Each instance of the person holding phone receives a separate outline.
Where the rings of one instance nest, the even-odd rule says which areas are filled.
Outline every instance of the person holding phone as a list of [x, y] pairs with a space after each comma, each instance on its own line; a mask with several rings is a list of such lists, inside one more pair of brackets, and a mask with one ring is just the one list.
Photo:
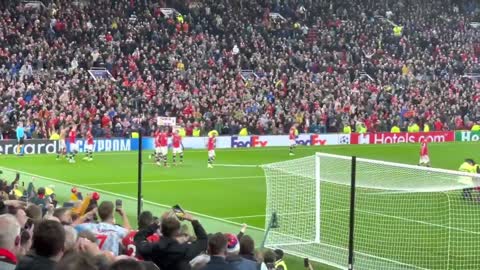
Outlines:
[[[101, 221], [100, 223], [85, 223], [78, 225], [75, 227], [79, 232], [87, 230], [93, 232], [97, 239], [98, 245], [101, 250], [110, 251], [116, 256], [119, 254], [119, 242], [131, 231], [131, 227], [125, 211], [121, 206], [120, 208], [118, 199], [114, 207], [114, 203], [110, 201], [104, 201], [98, 206], [97, 211]], [[116, 224], [114, 215], [116, 211], [121, 216], [123, 224], [123, 227]]]
[[[175, 216], [167, 216], [162, 219], [160, 227], [160, 222], [156, 222], [152, 224], [145, 229], [141, 229], [135, 236], [134, 239], [137, 250], [137, 254], [144, 258], [148, 258], [163, 270], [178, 269], [190, 269], [189, 262], [191, 260], [206, 250], [208, 241], [207, 235], [203, 227], [196, 218], [176, 205], [173, 209], [175, 211]], [[183, 220], [190, 222], [193, 228], [197, 240], [189, 243], [178, 243], [177, 237], [180, 233], [181, 227], [181, 223], [178, 216]], [[158, 242], [153, 243], [149, 242], [147, 238], [156, 232], [161, 227], [162, 236]]]

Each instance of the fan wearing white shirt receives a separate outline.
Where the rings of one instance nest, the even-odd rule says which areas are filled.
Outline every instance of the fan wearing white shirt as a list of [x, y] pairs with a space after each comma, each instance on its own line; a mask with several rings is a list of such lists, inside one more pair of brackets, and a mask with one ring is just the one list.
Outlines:
[[[96, 235], [98, 245], [101, 250], [110, 251], [116, 256], [119, 255], [119, 246], [122, 240], [131, 230], [130, 224], [127, 216], [125, 212], [122, 208], [114, 209], [114, 204], [110, 201], [103, 201], [98, 208], [98, 214], [100, 218], [101, 222], [99, 223], [86, 223], [76, 226], [77, 231], [82, 232], [80, 231], [88, 230]], [[118, 212], [122, 219], [123, 223], [123, 227], [115, 224], [114, 213], [115, 211]]]

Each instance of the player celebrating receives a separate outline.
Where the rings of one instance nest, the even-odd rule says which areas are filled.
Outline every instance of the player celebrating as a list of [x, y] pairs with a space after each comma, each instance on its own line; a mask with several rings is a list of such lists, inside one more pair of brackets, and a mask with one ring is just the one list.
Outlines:
[[166, 130], [167, 129], [162, 129], [159, 136], [160, 138], [160, 145], [161, 159], [163, 160], [164, 166], [165, 167], [167, 167], [167, 163], [168, 147], [168, 134]]
[[155, 133], [155, 141], [154, 139], [155, 147], [154, 154], [155, 160], [157, 165], [160, 165], [161, 155], [161, 148], [160, 139], [161, 141], [160, 135], [161, 133], [158, 129]]
[[[149, 159], [153, 159], [151, 158], [154, 157], [156, 158], [157, 154], [157, 148], [158, 147], [159, 148], [160, 146], [159, 145], [157, 146], [157, 140], [158, 134], [159, 136], [160, 131], [158, 128], [156, 131], [155, 129], [154, 135], [153, 133], [155, 147], [153, 151], [153, 154], [149, 155]], [[158, 151], [159, 152], [161, 150], [158, 150]]]
[[78, 146], [76, 142], [76, 127], [77, 126], [73, 125], [70, 131], [68, 136], [69, 142], [69, 153], [68, 158], [70, 163], [75, 163], [75, 156], [78, 152]]
[[89, 127], [86, 134], [86, 138], [87, 140], [85, 149], [86, 155], [84, 158], [84, 160], [91, 161], [93, 160], [94, 140], [94, 138], [90, 128]]
[[212, 133], [210, 137], [209, 135], [207, 146], [208, 152], [208, 168], [213, 168], [213, 162], [215, 159], [215, 149], [216, 137], [215, 139], [216, 134], [214, 133]]
[[57, 153], [57, 160], [59, 160], [61, 155], [67, 156], [66, 155], [67, 150], [66, 145], [66, 140], [67, 129], [62, 126], [60, 129], [59, 140], [59, 149]]
[[421, 143], [420, 154], [419, 166], [422, 166], [431, 167], [428, 151], [428, 146], [427, 141], [426, 139], [422, 139]]
[[297, 128], [297, 124], [292, 124], [294, 125], [290, 128], [289, 135], [290, 144], [289, 151], [289, 155], [292, 156], [294, 155], [293, 150], [295, 149], [296, 145], [296, 137], [298, 133]]
[[17, 145], [17, 147], [16, 152], [17, 150], [17, 155], [23, 156], [24, 154], [24, 144], [25, 134], [25, 130], [23, 126], [23, 122], [20, 121], [16, 129]]
[[173, 134], [172, 138], [173, 152], [173, 158], [172, 156], [173, 165], [176, 166], [176, 156], [178, 152], [180, 159], [180, 164], [183, 164], [183, 152], [182, 139], [180, 135], [178, 130], [176, 130]]

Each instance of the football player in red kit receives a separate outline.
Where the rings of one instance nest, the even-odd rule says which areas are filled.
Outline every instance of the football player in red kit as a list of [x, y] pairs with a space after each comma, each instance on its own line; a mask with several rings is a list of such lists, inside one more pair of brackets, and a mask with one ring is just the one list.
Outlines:
[[[159, 140], [157, 140], [159, 135], [160, 131], [158, 128], [153, 134], [154, 142], [154, 149], [152, 154], [150, 156], [149, 154], [149, 159], [152, 159], [152, 157], [156, 157], [157, 156], [157, 152], [161, 151], [160, 150], [159, 148], [160, 148]], [[158, 151], [157, 150], [158, 147]]]
[[426, 139], [422, 139], [421, 144], [420, 152], [420, 156], [419, 165], [422, 166], [431, 167], [428, 150], [428, 146], [427, 141]]
[[76, 140], [76, 134], [77, 136], [76, 129], [77, 129], [76, 125], [73, 125], [68, 135], [69, 146], [69, 150], [68, 159], [70, 163], [75, 163], [75, 156], [78, 152], [78, 146]]
[[[164, 167], [167, 167], [168, 146], [168, 133], [166, 129], [163, 129], [160, 134], [160, 142], [161, 160], [163, 161]], [[158, 161], [157, 162], [158, 164]]]
[[173, 154], [172, 160], [175, 167], [176, 165], [176, 155], [179, 154], [179, 155], [180, 161], [179, 159], [180, 164], [183, 164], [183, 151], [182, 138], [179, 134], [179, 132], [177, 129], [173, 134], [172, 138]]
[[86, 144], [85, 149], [86, 155], [84, 158], [84, 160], [91, 161], [93, 160], [94, 140], [94, 138], [90, 128], [89, 128], [86, 133]]
[[161, 131], [159, 130], [155, 132], [155, 140], [154, 138], [155, 145], [155, 149], [154, 154], [155, 160], [158, 166], [159, 164], [160, 166], [161, 154], [161, 142], [160, 144], [161, 138]]
[[292, 156], [294, 155], [293, 150], [295, 149], [296, 145], [296, 137], [298, 133], [297, 128], [297, 124], [295, 124], [290, 128], [289, 133], [289, 140], [290, 144], [289, 151], [289, 155]]
[[216, 134], [214, 133], [212, 133], [210, 137], [209, 136], [207, 144], [208, 154], [208, 168], [213, 168], [213, 162], [215, 159], [215, 152]]

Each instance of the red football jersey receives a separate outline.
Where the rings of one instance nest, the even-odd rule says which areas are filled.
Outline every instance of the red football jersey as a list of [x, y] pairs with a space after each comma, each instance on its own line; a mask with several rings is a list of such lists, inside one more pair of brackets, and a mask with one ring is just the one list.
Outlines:
[[161, 132], [159, 136], [160, 136], [160, 145], [161, 147], [165, 147], [168, 146], [168, 134], [165, 132]]
[[172, 141], [173, 147], [175, 148], [179, 148], [181, 145], [181, 140], [182, 140], [181, 136], [177, 134], [173, 134]]
[[421, 145], [420, 154], [421, 156], [425, 156], [428, 155], [428, 146], [426, 142], [422, 142]]
[[216, 149], [215, 148], [215, 137], [209, 137], [208, 139], [208, 143], [207, 146], [209, 151], [212, 150]]
[[87, 131], [87, 144], [89, 145], [93, 145], [94, 143], [94, 138], [91, 132], [92, 131]]
[[292, 127], [289, 132], [289, 139], [292, 140], [296, 139], [296, 133], [295, 135], [296, 131], [295, 133], [296, 129], [293, 127]]
[[160, 132], [156, 132], [155, 135], [155, 146], [156, 148], [161, 146], [160, 140], [161, 142], [161, 136], [160, 138], [161, 133]]
[[76, 131], [72, 130], [69, 132], [69, 142], [71, 143], [75, 143], [76, 141]]
[[[122, 239], [122, 243], [123, 245], [126, 249], [126, 255], [132, 257], [136, 257], [140, 259], [142, 259], [136, 253], [136, 247], [134, 242], [134, 238], [138, 230], [135, 230], [130, 232], [127, 236]], [[147, 241], [151, 243], [157, 242], [160, 240], [160, 236], [156, 233], [155, 233], [147, 237]]]

